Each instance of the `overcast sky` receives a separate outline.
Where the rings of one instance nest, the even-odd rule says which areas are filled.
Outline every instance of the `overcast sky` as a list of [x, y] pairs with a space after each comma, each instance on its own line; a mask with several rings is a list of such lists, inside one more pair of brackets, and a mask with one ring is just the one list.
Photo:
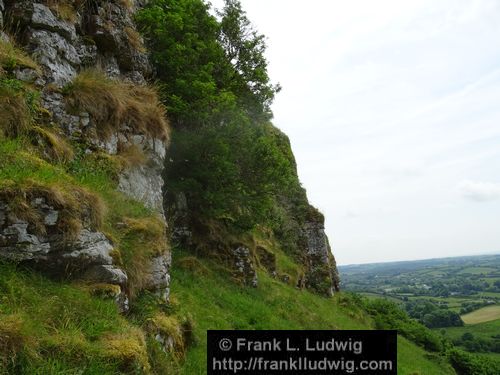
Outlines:
[[[363, 1], [343, 0], [241, 0], [248, 16], [259, 32], [267, 36], [270, 77], [284, 87], [273, 106], [275, 124], [289, 135], [298, 164], [300, 178], [311, 200], [326, 216], [326, 228], [338, 263], [343, 264], [426, 258], [500, 252], [500, 0], [367, 0]], [[212, 1], [216, 7], [223, 1]]]

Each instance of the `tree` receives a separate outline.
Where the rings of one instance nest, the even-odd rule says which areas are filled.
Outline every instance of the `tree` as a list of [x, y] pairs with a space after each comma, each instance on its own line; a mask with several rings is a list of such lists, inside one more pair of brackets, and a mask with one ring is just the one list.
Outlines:
[[216, 13], [221, 18], [218, 39], [224, 50], [227, 58], [233, 66], [234, 71], [229, 80], [232, 89], [240, 99], [240, 103], [244, 106], [252, 117], [259, 117], [265, 119], [271, 118], [270, 106], [276, 93], [280, 91], [280, 86], [271, 84], [267, 71], [267, 61], [265, 57], [266, 44], [264, 36], [259, 34], [255, 31], [242, 8], [239, 0], [225, 0], [225, 7]]

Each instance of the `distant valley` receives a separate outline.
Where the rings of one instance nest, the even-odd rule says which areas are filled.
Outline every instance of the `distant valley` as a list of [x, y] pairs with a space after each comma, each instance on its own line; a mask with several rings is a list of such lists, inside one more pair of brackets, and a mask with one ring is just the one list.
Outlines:
[[413, 318], [435, 330], [455, 344], [468, 351], [500, 359], [500, 255], [474, 256], [371, 264], [339, 266], [343, 290], [358, 293], [370, 299], [383, 298], [395, 302]]

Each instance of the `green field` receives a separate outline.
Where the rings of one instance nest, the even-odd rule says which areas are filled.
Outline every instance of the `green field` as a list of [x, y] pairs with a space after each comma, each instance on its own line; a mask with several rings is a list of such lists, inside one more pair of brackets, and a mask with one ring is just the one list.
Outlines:
[[465, 333], [471, 333], [475, 336], [485, 339], [489, 339], [496, 335], [500, 335], [500, 319], [495, 320], [487, 322], [473, 325], [468, 325], [461, 327], [451, 327], [445, 329], [446, 333], [445, 335], [451, 339], [456, 339], [460, 337]]
[[458, 273], [461, 274], [469, 274], [486, 275], [491, 273], [497, 271], [497, 269], [490, 267], [468, 267], [463, 269]]
[[495, 305], [491, 306], [488, 306], [472, 312], [461, 316], [463, 321], [467, 324], [476, 324], [495, 320], [500, 319], [500, 305]]

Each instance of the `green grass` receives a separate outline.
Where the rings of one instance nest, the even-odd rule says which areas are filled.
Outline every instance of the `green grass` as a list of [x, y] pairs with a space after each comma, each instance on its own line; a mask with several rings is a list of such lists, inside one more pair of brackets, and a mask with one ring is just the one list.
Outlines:
[[487, 306], [467, 314], [461, 316], [462, 320], [467, 324], [476, 324], [495, 320], [500, 319], [500, 305], [494, 305], [490, 306]]
[[[500, 319], [496, 320], [472, 325], [468, 325], [461, 327], [450, 327], [444, 329], [446, 333], [444, 336], [452, 340], [460, 338], [463, 334], [468, 333], [472, 333], [475, 337], [485, 339], [492, 339], [492, 336], [500, 334]], [[435, 329], [439, 331], [443, 329]]]
[[[326, 298], [315, 295], [307, 291], [301, 291], [271, 278], [265, 273], [259, 272], [259, 288], [249, 288], [241, 287], [231, 281], [231, 277], [228, 271], [208, 260], [194, 259], [183, 252], [175, 251], [172, 272], [172, 283], [171, 287], [173, 304], [172, 308], [176, 314], [191, 315], [196, 325], [194, 330], [195, 344], [189, 349], [181, 370], [182, 375], [206, 374], [206, 331], [210, 329], [373, 329], [373, 323], [366, 313], [349, 297], [340, 293], [333, 298]], [[426, 358], [426, 352], [407, 340], [401, 339], [399, 343], [399, 374], [411, 374], [421, 368], [423, 374], [453, 374], [449, 367], [432, 358]]]
[[0, 332], [6, 331], [9, 338], [8, 346], [12, 349], [6, 351], [0, 344], [0, 374], [14, 373], [31, 374], [115, 374], [119, 369], [118, 364], [106, 357], [102, 339], [107, 335], [125, 333], [132, 329], [131, 325], [120, 315], [114, 302], [93, 297], [83, 288], [75, 284], [51, 281], [38, 274], [9, 265], [0, 263]]
[[398, 374], [425, 375], [437, 375], [456, 374], [452, 367], [437, 355], [430, 354], [421, 348], [416, 346], [412, 343], [403, 337], [398, 336]]

